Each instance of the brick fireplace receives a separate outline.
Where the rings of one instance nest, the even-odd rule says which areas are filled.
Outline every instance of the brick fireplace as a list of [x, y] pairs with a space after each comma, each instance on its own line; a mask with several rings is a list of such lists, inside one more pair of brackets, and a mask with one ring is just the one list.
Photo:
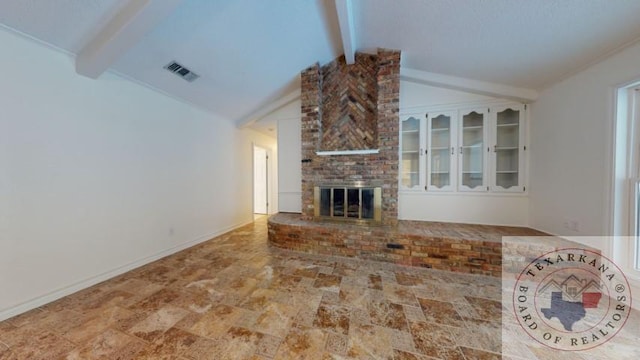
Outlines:
[[400, 51], [379, 50], [375, 55], [357, 53], [355, 64], [347, 65], [343, 56], [323, 66], [315, 64], [302, 72], [301, 117], [302, 159], [302, 214], [281, 213], [270, 217], [268, 223], [268, 242], [276, 247], [316, 254], [346, 256], [450, 271], [501, 276], [502, 250], [501, 236], [506, 235], [546, 235], [532, 229], [479, 225], [436, 223], [398, 220], [399, 94]]
[[316, 64], [303, 71], [301, 75], [302, 181], [302, 218], [312, 220], [317, 212], [314, 202], [314, 188], [320, 186], [328, 187], [332, 186], [359, 187], [375, 184], [381, 188], [381, 223], [389, 225], [397, 224], [398, 178], [400, 51], [378, 49], [377, 54], [356, 53], [355, 64], [347, 65], [343, 56], [323, 66]]

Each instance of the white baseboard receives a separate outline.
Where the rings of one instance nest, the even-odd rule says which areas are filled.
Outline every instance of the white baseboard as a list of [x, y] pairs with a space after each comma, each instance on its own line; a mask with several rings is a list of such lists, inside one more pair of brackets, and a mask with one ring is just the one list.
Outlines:
[[254, 221], [251, 220], [222, 229], [209, 234], [200, 236], [195, 239], [173, 247], [114, 269], [67, 286], [11, 307], [6, 309], [0, 310], [0, 321], [2, 321], [49, 303], [89, 287], [147, 264], [221, 235], [228, 232], [249, 224]]

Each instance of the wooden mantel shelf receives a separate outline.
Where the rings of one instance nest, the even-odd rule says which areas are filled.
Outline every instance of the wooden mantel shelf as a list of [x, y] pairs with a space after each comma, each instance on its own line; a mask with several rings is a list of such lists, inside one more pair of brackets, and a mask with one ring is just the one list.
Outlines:
[[378, 154], [380, 150], [378, 149], [364, 149], [360, 150], [349, 150], [327, 151], [316, 151], [316, 155], [321, 156], [347, 155], [361, 155], [374, 154]]

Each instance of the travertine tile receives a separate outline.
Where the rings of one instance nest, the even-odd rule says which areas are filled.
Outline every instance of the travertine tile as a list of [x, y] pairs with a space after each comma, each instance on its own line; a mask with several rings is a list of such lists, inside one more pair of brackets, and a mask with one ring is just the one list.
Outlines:
[[30, 323], [39, 321], [50, 313], [42, 308], [37, 308], [14, 317], [6, 321], [6, 325], [11, 325], [15, 327], [20, 327], [26, 325]]
[[381, 301], [374, 301], [369, 304], [368, 309], [371, 319], [371, 323], [381, 326], [401, 330], [406, 330], [407, 326], [407, 322], [402, 305], [391, 303], [385, 300]]
[[189, 330], [191, 332], [197, 335], [208, 338], [215, 338], [224, 334], [241, 316], [242, 309], [222, 304], [221, 304], [214, 307], [200, 318]]
[[137, 354], [143, 350], [145, 346], [143, 342], [133, 337], [114, 330], [109, 329], [94, 338], [81, 348], [70, 353], [66, 359], [80, 360], [81, 359], [103, 359], [107, 358], [114, 359], [135, 359]]
[[404, 311], [406, 317], [409, 322], [423, 322], [427, 321], [424, 313], [420, 307], [408, 306], [403, 306]]
[[340, 289], [341, 277], [336, 275], [328, 275], [323, 273], [319, 273], [314, 284], [314, 287], [319, 288], [325, 291], [329, 291], [337, 293]]
[[393, 356], [394, 360], [429, 360], [426, 356], [410, 352], [394, 349]]
[[317, 329], [304, 329], [292, 328], [280, 345], [274, 358], [279, 359], [322, 359], [322, 355], [326, 341], [327, 335], [324, 331]]
[[116, 306], [108, 308], [99, 309], [83, 317], [84, 321], [81, 322], [71, 321], [75, 326], [62, 326], [57, 331], [64, 337], [74, 343], [79, 344], [84, 342], [92, 338], [106, 330], [107, 328], [131, 317], [133, 313], [131, 311]]
[[257, 331], [277, 337], [282, 338], [288, 333], [292, 320], [298, 312], [297, 309], [281, 303], [272, 302], [264, 308], [255, 321], [255, 325], [251, 328], [258, 330]]
[[495, 321], [500, 322], [502, 317], [502, 305], [501, 301], [492, 300], [468, 296], [464, 297], [474, 310], [477, 315], [479, 319], [482, 319], [490, 321]]
[[170, 328], [169, 330], [159, 335], [147, 346], [139, 353], [136, 356], [137, 359], [173, 359], [186, 353], [195, 343], [201, 339], [197, 336], [185, 331], [175, 328]]
[[257, 345], [256, 354], [264, 357], [271, 358], [275, 356], [279, 346], [284, 339], [277, 337], [269, 335], [264, 335]]
[[376, 290], [381, 290], [383, 289], [382, 284], [382, 279], [380, 275], [377, 275], [371, 274], [368, 276], [369, 282], [368, 287], [369, 287]]
[[15, 356], [7, 345], [0, 343], [0, 359], [6, 359], [15, 358]]
[[325, 330], [343, 334], [347, 334], [349, 330], [349, 309], [345, 307], [337, 305], [333, 305], [321, 303], [317, 311], [313, 324], [313, 326]]
[[493, 353], [488, 352], [476, 349], [461, 347], [460, 349], [464, 355], [466, 359], [485, 360], [500, 360], [503, 358], [499, 354]]
[[316, 317], [317, 312], [317, 308], [315, 309], [310, 309], [309, 308], [300, 310], [294, 319], [293, 324], [292, 322], [292, 327], [300, 328], [304, 329], [313, 327], [314, 321]]
[[351, 310], [350, 315], [350, 326], [356, 326], [371, 325], [371, 319], [367, 311], [363, 309], [356, 308]]
[[128, 333], [133, 335], [143, 340], [151, 341], [160, 336], [189, 314], [187, 310], [173, 306], [165, 306], [142, 321], [131, 328]]
[[407, 271], [395, 271], [396, 279], [396, 280], [399, 285], [410, 286], [415, 286], [420, 285], [424, 282], [420, 279], [420, 277], [415, 275], [414, 273]]
[[75, 344], [52, 332], [47, 330], [41, 331], [35, 327], [31, 327], [27, 330], [25, 326], [19, 329], [27, 331], [18, 331], [13, 334], [17, 336], [10, 339], [4, 344], [9, 345], [9, 351], [5, 353], [16, 359], [42, 359], [42, 360], [61, 357], [75, 348]]
[[385, 328], [386, 335], [391, 341], [392, 347], [395, 349], [401, 350], [409, 352], [417, 352], [413, 338], [410, 332], [392, 329]]
[[486, 351], [500, 353], [502, 350], [502, 330], [499, 323], [491, 322], [484, 320], [467, 318], [465, 321], [466, 327], [450, 327], [448, 328], [455, 338], [458, 345], [479, 349]]
[[[510, 311], [501, 305], [501, 281], [490, 277], [400, 266], [366, 260], [304, 254], [271, 248], [267, 244], [266, 221], [262, 220], [54, 302], [0, 323], [0, 359], [173, 359], [184, 360], [207, 359], [440, 359], [497, 359], [503, 351], [506, 358], [532, 360], [549, 358], [549, 349], [526, 342], [528, 338], [516, 328], [506, 330], [503, 340], [502, 316]], [[640, 314], [634, 311], [626, 326], [614, 340], [586, 354], [552, 355], [557, 358], [583, 360], [626, 359], [640, 358], [639, 344]]]
[[433, 357], [439, 358], [444, 352], [456, 354], [454, 350], [442, 350], [445, 349], [453, 349], [456, 345], [455, 339], [449, 330], [445, 325], [425, 322], [412, 322], [410, 325], [410, 331], [417, 349], [423, 354]]
[[179, 298], [181, 294], [176, 291], [164, 288], [137, 302], [127, 307], [130, 310], [149, 313], [149, 314], [158, 310], [165, 305], [166, 305]]
[[418, 298], [419, 303], [425, 316], [427, 321], [459, 327], [464, 327], [465, 324], [462, 318], [455, 309], [454, 305], [448, 302]]
[[389, 283], [385, 283], [383, 287], [383, 291], [387, 300], [391, 302], [404, 305], [415, 306], [420, 306], [413, 292], [411, 287], [402, 285]]
[[349, 333], [349, 345], [347, 353], [347, 356], [358, 359], [363, 358], [367, 359], [371, 358], [376, 359], [392, 359], [393, 355], [393, 352], [391, 340], [384, 330], [384, 328], [374, 325], [365, 325], [361, 326], [354, 326]]
[[348, 338], [346, 335], [342, 335], [334, 333], [328, 333], [327, 341], [325, 347], [328, 352], [342, 356], [346, 354], [348, 347]]

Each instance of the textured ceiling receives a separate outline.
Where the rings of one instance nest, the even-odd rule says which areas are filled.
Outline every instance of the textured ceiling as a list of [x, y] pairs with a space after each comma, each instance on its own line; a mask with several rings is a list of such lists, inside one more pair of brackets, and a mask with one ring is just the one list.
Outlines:
[[[381, 47], [403, 50], [403, 67], [526, 88], [539, 90], [600, 59], [605, 55], [640, 37], [640, 0], [351, 0], [356, 49], [366, 52]], [[184, 0], [178, 8], [117, 60], [112, 69], [153, 87], [234, 120], [238, 120], [255, 111], [269, 101], [298, 87], [299, 71], [316, 62], [325, 63], [343, 53], [334, 0]], [[78, 53], [129, 0], [1, 0], [0, 5], [0, 23], [72, 53]], [[161, 68], [174, 59], [202, 76], [190, 84]]]
[[402, 49], [403, 66], [426, 71], [538, 90], [558, 81], [563, 77], [597, 60], [606, 54], [640, 37], [640, 1], [614, 0], [404, 0], [400, 1], [378, 0], [353, 0], [355, 26], [358, 36], [357, 45], [362, 49], [380, 47]]
[[[254, 111], [257, 106], [278, 94], [285, 94], [298, 86], [298, 75], [302, 70], [316, 62], [326, 63], [342, 53], [335, 11], [329, 7], [334, 1], [284, 0], [275, 1], [253, 0], [214, 1], [186, 0], [176, 11], [115, 64], [114, 68], [118, 71], [231, 118], [235, 119]], [[188, 83], [165, 71], [162, 67], [171, 60], [175, 60], [201, 76], [196, 82]]]
[[99, 32], [102, 27], [129, 1], [126, 0], [0, 0], [0, 23], [69, 52], [76, 53]]

